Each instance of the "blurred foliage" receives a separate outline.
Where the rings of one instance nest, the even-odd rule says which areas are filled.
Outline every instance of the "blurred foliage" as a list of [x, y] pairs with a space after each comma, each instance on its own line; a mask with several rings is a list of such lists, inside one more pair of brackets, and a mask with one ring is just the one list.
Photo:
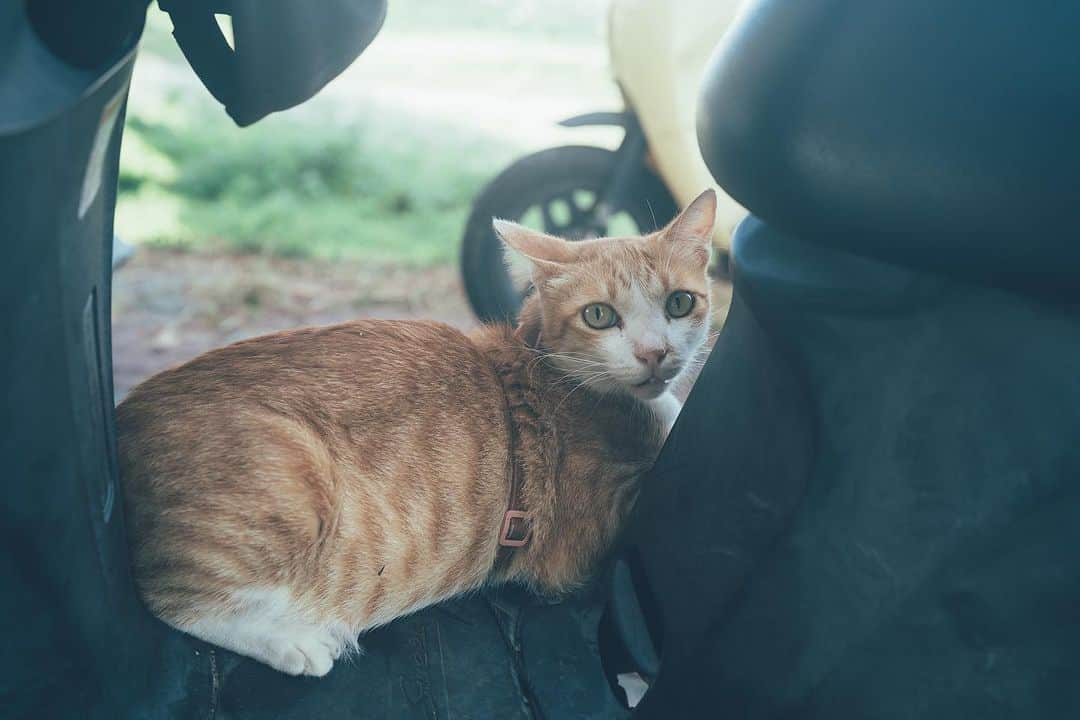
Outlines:
[[388, 15], [395, 28], [425, 30], [432, 29], [499, 32], [519, 36], [528, 36], [563, 41], [583, 40], [594, 41], [598, 34], [598, 24], [603, 24], [609, 0], [470, 0], [466, 2], [448, 2], [444, 0], [389, 0]]
[[[506, 164], [530, 149], [518, 137], [497, 131], [522, 124], [502, 118], [528, 112], [524, 99], [562, 115], [566, 97], [582, 97], [587, 110], [606, 101], [598, 95], [610, 86], [600, 45], [604, 0], [464, 0], [458, 4], [435, 0], [393, 0], [384, 31], [357, 70], [303, 106], [271, 116], [248, 128], [237, 129], [196, 79], [171, 38], [169, 18], [152, 10], [140, 49], [122, 149], [117, 230], [126, 240], [192, 250], [211, 248], [299, 257], [347, 258], [418, 266], [453, 263], [471, 200]], [[585, 69], [571, 48], [586, 48], [594, 64]], [[509, 96], [516, 83], [534, 94], [529, 98]]]
[[[294, 122], [266, 121], [242, 132], [216, 123], [149, 122], [136, 116], [129, 120], [125, 142], [128, 150], [120, 181], [121, 194], [136, 202], [123, 202], [121, 210], [139, 210], [144, 217], [125, 223], [143, 228], [142, 241], [193, 248], [213, 244], [247, 252], [265, 250], [288, 256], [350, 257], [425, 265], [452, 261], [456, 254], [456, 242], [473, 196], [492, 174], [488, 162], [468, 162], [488, 157], [494, 152], [489, 139], [463, 138], [457, 129], [421, 134], [400, 132], [408, 125], [384, 116], [368, 126], [323, 127]], [[448, 141], [460, 151], [449, 156], [439, 150]], [[475, 150], [462, 153], [471, 144]]]

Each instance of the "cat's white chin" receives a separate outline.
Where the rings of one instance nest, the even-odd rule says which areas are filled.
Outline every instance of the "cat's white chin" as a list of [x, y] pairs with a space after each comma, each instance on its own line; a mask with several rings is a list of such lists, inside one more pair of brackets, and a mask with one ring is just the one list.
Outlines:
[[671, 381], [656, 377], [652, 377], [642, 383], [626, 386], [626, 389], [634, 396], [644, 400], [652, 400], [658, 398], [671, 388]]

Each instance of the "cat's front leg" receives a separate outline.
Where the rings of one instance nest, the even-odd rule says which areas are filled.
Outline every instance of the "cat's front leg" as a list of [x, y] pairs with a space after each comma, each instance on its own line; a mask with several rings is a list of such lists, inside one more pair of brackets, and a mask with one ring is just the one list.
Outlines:
[[188, 622], [173, 624], [179, 629], [207, 642], [259, 661], [289, 675], [325, 676], [346, 649], [359, 650], [353, 631], [340, 622], [313, 622], [297, 611], [287, 588], [241, 590], [232, 594], [231, 602], [205, 612], [202, 616]]
[[666, 439], [672, 428], [682, 408], [682, 403], [670, 392], [666, 392], [653, 400], [649, 401], [649, 405], [660, 420], [664, 429], [664, 438]]

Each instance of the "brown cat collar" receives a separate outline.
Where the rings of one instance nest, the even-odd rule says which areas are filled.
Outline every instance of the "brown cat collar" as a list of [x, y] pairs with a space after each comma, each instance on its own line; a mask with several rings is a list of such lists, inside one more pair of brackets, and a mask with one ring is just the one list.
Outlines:
[[504, 389], [504, 394], [508, 439], [508, 465], [507, 472], [509, 483], [509, 493], [508, 508], [504, 514], [499, 534], [499, 551], [496, 561], [496, 566], [503, 566], [509, 559], [514, 549], [522, 547], [528, 543], [531, 537], [528, 514], [522, 507], [521, 489], [523, 470], [522, 464], [518, 456], [516, 432], [509, 401]]

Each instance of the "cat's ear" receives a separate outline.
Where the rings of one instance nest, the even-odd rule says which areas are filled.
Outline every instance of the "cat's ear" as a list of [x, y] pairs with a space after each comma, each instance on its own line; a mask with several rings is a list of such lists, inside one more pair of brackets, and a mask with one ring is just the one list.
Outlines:
[[701, 194], [682, 211], [671, 223], [660, 232], [658, 237], [663, 241], [677, 244], [692, 251], [693, 257], [703, 265], [707, 265], [710, 253], [714, 228], [716, 219], [717, 197], [714, 190], [708, 189]]
[[[559, 238], [536, 231], [506, 220], [493, 219], [493, 228], [508, 250], [507, 257], [507, 264], [515, 280], [522, 284], [526, 281], [532, 282], [560, 274], [563, 270], [563, 265], [572, 261], [573, 255], [571, 244]], [[515, 255], [528, 262], [515, 261]]]

